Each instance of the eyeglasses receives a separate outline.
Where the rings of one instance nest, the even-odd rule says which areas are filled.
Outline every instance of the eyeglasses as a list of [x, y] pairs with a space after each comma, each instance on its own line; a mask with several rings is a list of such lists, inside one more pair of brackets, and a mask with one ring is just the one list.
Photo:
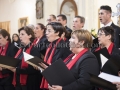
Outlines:
[[106, 35], [104, 33], [97, 33], [98, 36]]
[[56, 32], [54, 30], [47, 30], [45, 31], [49, 33]]

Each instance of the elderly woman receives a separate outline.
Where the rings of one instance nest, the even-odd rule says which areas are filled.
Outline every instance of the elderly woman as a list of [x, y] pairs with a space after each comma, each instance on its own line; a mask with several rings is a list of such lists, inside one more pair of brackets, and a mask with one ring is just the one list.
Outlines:
[[117, 55], [120, 55], [120, 53], [119, 49], [115, 48], [115, 46], [113, 42], [114, 40], [114, 29], [110, 26], [106, 26], [108, 27], [103, 27], [98, 30], [98, 40], [100, 47], [95, 50], [94, 52], [100, 50], [102, 48], [106, 47], [108, 51], [111, 56], [119, 54]]
[[[70, 52], [69, 47], [64, 41], [61, 37], [61, 36], [63, 33], [65, 29], [62, 25], [61, 23], [56, 22], [52, 22], [47, 25], [46, 36], [48, 40], [50, 43], [49, 47], [47, 49], [44, 60], [46, 62], [49, 64], [51, 64], [55, 62], [56, 60], [60, 59], [60, 58], [64, 60], [70, 53], [71, 55], [71, 50]], [[43, 78], [41, 86], [42, 90], [44, 87], [44, 89], [48, 89], [48, 86], [44, 86], [47, 85], [44, 83], [47, 83], [45, 79]]]
[[28, 65], [25, 61], [24, 63], [23, 52], [23, 51], [34, 56], [40, 57], [39, 51], [37, 50], [38, 49], [33, 46], [35, 45], [31, 43], [33, 42], [35, 37], [34, 38], [34, 33], [32, 29], [26, 26], [24, 27], [23, 27], [18, 30], [21, 43], [24, 46], [20, 49], [19, 50], [16, 55], [15, 58], [21, 59], [21, 63], [16, 67], [18, 68], [14, 68], [10, 70], [16, 73], [14, 77], [13, 84], [15, 85], [15, 89], [18, 90], [39, 90], [39, 86], [41, 77], [41, 75], [38, 70], [35, 70], [32, 66]]
[[[14, 57], [18, 49], [15, 47], [13, 46], [15, 45], [11, 44], [11, 43], [10, 35], [6, 30], [2, 29], [0, 31], [0, 55]], [[14, 86], [12, 84], [13, 73], [9, 70], [8, 69], [4, 69], [0, 67], [0, 90], [14, 90]], [[9, 63], [9, 60], [8, 61]]]
[[[76, 79], [75, 81], [65, 86], [54, 85], [50, 86], [49, 85], [49, 90], [94, 90], [94, 87], [90, 84], [89, 77], [90, 79], [89, 73], [91, 73], [95, 75], [98, 75], [99, 73], [99, 69], [97, 60], [95, 56], [89, 51], [89, 47], [91, 47], [92, 41], [92, 37], [90, 33], [86, 30], [77, 30], [72, 32], [71, 37], [69, 41], [70, 41], [70, 50], [74, 53], [70, 55], [64, 60], [64, 62], [68, 68], [72, 73]], [[41, 65], [44, 66], [46, 65]], [[47, 68], [49, 68], [48, 66]]]
[[39, 23], [37, 23], [36, 27], [35, 25], [34, 33], [36, 38], [34, 42], [35, 42], [35, 46], [39, 49], [40, 53], [44, 56], [47, 48], [46, 45], [49, 44], [49, 43], [45, 35], [45, 26], [43, 24]]

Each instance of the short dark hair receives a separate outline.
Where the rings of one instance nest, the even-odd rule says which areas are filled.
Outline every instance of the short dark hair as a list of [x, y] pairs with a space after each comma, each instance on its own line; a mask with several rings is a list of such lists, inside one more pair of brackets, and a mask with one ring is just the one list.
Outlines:
[[67, 22], [67, 17], [63, 14], [61, 14], [56, 17], [62, 17], [62, 20], [66, 20]]
[[32, 36], [30, 39], [31, 42], [33, 42], [35, 38], [34, 32], [33, 31], [30, 27], [26, 26], [23, 27], [18, 30], [19, 34], [20, 32], [20, 31], [24, 30], [27, 34]]
[[0, 34], [5, 38], [7, 35], [8, 37], [7, 42], [8, 40], [11, 44], [11, 40], [10, 35], [7, 31], [8, 30], [2, 29], [0, 29]]
[[54, 20], [55, 18], [56, 20], [56, 16], [52, 14], [48, 16], [52, 16]]
[[85, 23], [85, 18], [82, 16], [75, 16], [75, 18], [79, 18], [81, 23]]
[[99, 31], [103, 31], [107, 37], [108, 34], [109, 35], [111, 35], [111, 41], [114, 42], [114, 29], [110, 26], [106, 26], [108, 27], [103, 27], [98, 30]]
[[58, 35], [60, 38], [63, 33], [64, 31], [65, 33], [65, 28], [61, 23], [57, 22], [50, 22], [52, 23], [48, 23], [47, 26], [50, 25], [51, 25], [55, 32], [56, 33], [60, 32], [59, 33], [59, 35]]
[[112, 12], [112, 10], [110, 6], [106, 5], [102, 5], [100, 8], [101, 11], [101, 9], [109, 11], [111, 14]]

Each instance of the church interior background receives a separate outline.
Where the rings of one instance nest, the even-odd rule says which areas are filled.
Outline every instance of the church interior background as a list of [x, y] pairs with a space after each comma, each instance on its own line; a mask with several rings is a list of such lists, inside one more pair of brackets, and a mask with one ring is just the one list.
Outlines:
[[[98, 30], [98, 28], [102, 27], [102, 26], [99, 21], [98, 16], [99, 7], [102, 5], [107, 5], [111, 6], [113, 12], [117, 12], [117, 10], [116, 6], [119, 2], [120, 4], [120, 0], [113, 0], [107, 1], [109, 0], [42, 0], [43, 4], [39, 3], [37, 6], [37, 1], [40, 1], [38, 0], [0, 0], [0, 27], [3, 26], [11, 33], [11, 36], [13, 33], [17, 33], [18, 30], [21, 24], [19, 24], [24, 22], [27, 24], [31, 24], [35, 25], [37, 23], [43, 23], [45, 26], [47, 23], [47, 17], [51, 14], [57, 15], [61, 13], [66, 15], [68, 20], [67, 22], [68, 26], [72, 29], [72, 24], [74, 16], [77, 15], [84, 16], [86, 20], [85, 19], [85, 24], [84, 29], [86, 29], [90, 31], [92, 29]], [[38, 6], [43, 6], [39, 9], [42, 10], [42, 16], [40, 17], [36, 17], [36, 10]], [[113, 22], [117, 25], [117, 17], [112, 17]]]

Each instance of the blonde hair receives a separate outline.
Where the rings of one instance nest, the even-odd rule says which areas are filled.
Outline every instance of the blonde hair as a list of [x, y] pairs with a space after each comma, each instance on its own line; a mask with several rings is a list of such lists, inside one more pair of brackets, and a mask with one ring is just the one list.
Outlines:
[[74, 33], [74, 36], [75, 34], [78, 39], [78, 42], [83, 41], [84, 41], [83, 47], [86, 48], [90, 48], [92, 45], [92, 40], [93, 42], [92, 37], [92, 36], [90, 32], [88, 30], [80, 29], [81, 30], [76, 30], [72, 32], [71, 37]]

